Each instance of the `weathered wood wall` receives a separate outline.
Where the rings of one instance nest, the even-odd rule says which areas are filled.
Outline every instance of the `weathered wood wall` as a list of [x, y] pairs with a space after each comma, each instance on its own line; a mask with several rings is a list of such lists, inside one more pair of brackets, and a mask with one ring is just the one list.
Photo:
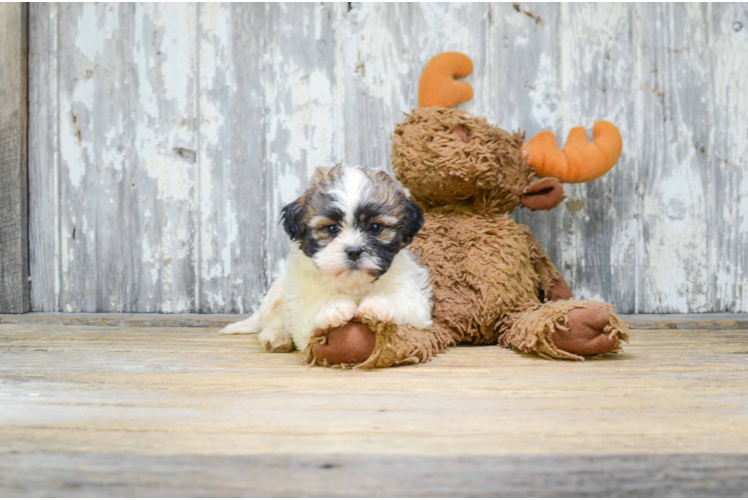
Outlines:
[[29, 311], [28, 208], [27, 128], [28, 124], [27, 66], [28, 40], [28, 6], [22, 3], [0, 3], [0, 312], [11, 313], [23, 313]]
[[744, 4], [704, 4], [339, 4], [55, 4], [30, 6], [30, 236], [33, 309], [42, 311], [247, 312], [255, 306], [288, 244], [276, 221], [280, 206], [296, 197], [315, 166], [345, 161], [389, 168], [390, 134], [403, 112], [414, 108], [419, 71], [434, 54], [452, 49], [473, 57], [475, 99], [462, 107], [509, 129], [523, 128], [530, 135], [547, 128], [562, 136], [572, 127], [607, 118], [619, 125], [626, 144], [621, 161], [611, 174], [589, 184], [567, 186], [568, 199], [553, 213], [517, 212], [515, 216], [532, 227], [579, 297], [613, 301], [621, 312], [748, 311], [748, 105], [748, 10]]

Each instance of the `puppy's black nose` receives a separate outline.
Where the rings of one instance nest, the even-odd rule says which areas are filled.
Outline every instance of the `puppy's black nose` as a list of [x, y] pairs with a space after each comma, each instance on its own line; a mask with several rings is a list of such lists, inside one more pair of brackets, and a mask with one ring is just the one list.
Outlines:
[[358, 247], [351, 247], [346, 250], [347, 255], [350, 260], [355, 261], [359, 259], [363, 251], [362, 248]]

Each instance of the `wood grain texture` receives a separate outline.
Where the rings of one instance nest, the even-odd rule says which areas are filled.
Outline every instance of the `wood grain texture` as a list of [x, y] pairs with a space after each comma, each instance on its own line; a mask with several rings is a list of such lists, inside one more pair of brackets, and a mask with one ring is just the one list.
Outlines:
[[49, 311], [60, 311], [60, 281], [61, 277], [60, 258], [60, 206], [58, 92], [58, 5], [49, 3], [29, 5], [29, 129], [30, 145], [28, 153], [29, 183], [29, 251], [31, 286], [31, 307], [36, 310]]
[[368, 456], [350, 455], [316, 455], [294, 456], [258, 455], [219, 456], [201, 455], [153, 456], [126, 456], [115, 454], [73, 454], [43, 452], [32, 455], [0, 454], [0, 494], [8, 497], [370, 497], [744, 497], [748, 492], [748, 456], [715, 454], [586, 456], [470, 456], [448, 457], [385, 455]]
[[20, 313], [29, 311], [28, 213], [28, 165], [27, 161], [28, 89], [27, 73], [28, 53], [28, 8], [24, 3], [13, 2], [0, 4], [0, 312]]
[[745, 122], [748, 115], [748, 9], [745, 4], [715, 4], [710, 7], [712, 12], [710, 30], [712, 39], [713, 61], [713, 91], [714, 123], [713, 142], [709, 155], [713, 158], [714, 178], [710, 186], [714, 202], [710, 224], [713, 249], [711, 283], [716, 307], [720, 310], [748, 310], [748, 195], [748, 177], [745, 173], [748, 162], [748, 127]]
[[130, 119], [128, 108], [130, 79], [127, 50], [130, 44], [131, 12], [129, 5], [69, 4], [59, 6], [58, 55], [59, 59], [59, 144], [61, 272], [63, 279], [60, 289], [61, 308], [66, 311], [91, 310], [117, 310], [128, 306], [132, 300], [131, 273], [129, 250], [136, 241], [131, 231], [132, 216], [129, 212], [130, 176], [133, 172]]
[[263, 41], [266, 35], [265, 6], [257, 4], [202, 4], [198, 6], [199, 20], [198, 34], [200, 69], [199, 81], [200, 149], [198, 153], [200, 229], [193, 237], [198, 240], [197, 303], [194, 310], [203, 312], [246, 311], [259, 302], [260, 295], [267, 285], [265, 270], [265, 238], [269, 208], [265, 200], [265, 154], [263, 126], [265, 116], [262, 65]]
[[[242, 489], [280, 495], [296, 492], [294, 478], [307, 478], [311, 470], [321, 475], [308, 484], [311, 491], [375, 492], [388, 478], [392, 486], [382, 492], [507, 492], [585, 492], [614, 495], [745, 491], [745, 451], [748, 446], [748, 421], [745, 417], [748, 339], [743, 331], [674, 330], [634, 331], [624, 354], [581, 363], [549, 361], [492, 346], [455, 348], [428, 364], [367, 372], [303, 367], [303, 355], [263, 353], [255, 336], [220, 336], [214, 328], [141, 328], [2, 324], [0, 328], [0, 485], [2, 494], [30, 495], [48, 488], [73, 495], [94, 492], [183, 491], [180, 484], [234, 496]], [[412, 470], [412, 483], [393, 470]], [[38, 480], [27, 481], [34, 470]]]
[[[85, 326], [113, 326], [129, 328], [150, 327], [197, 327], [221, 329], [231, 323], [244, 319], [246, 315], [228, 314], [206, 314], [110, 313], [68, 313], [32, 312], [24, 314], [0, 314], [0, 324], [78, 325]], [[638, 330], [748, 330], [748, 313], [698, 313], [696, 314], [620, 314], [621, 320], [632, 328]]]
[[196, 97], [195, 7], [174, 4], [169, 6], [88, 4], [60, 6], [59, 56], [65, 61], [59, 66], [60, 200], [61, 261], [60, 308], [69, 311], [91, 310], [108, 311], [151, 311], [166, 312], [190, 310], [194, 303], [194, 258], [195, 208], [193, 204]]
[[314, 167], [342, 162], [390, 168], [390, 134], [398, 120], [415, 106], [419, 71], [435, 53], [462, 50], [473, 58], [475, 99], [460, 107], [510, 130], [526, 130], [528, 137], [548, 128], [563, 142], [570, 128], [608, 118], [619, 126], [624, 139], [624, 154], [613, 172], [588, 184], [566, 186], [567, 200], [549, 214], [518, 210], [514, 217], [530, 226], [580, 298], [609, 301], [627, 313], [748, 312], [748, 295], [744, 290], [748, 256], [747, 249], [748, 75], [748, 19], [744, 5], [625, 4], [278, 4], [31, 6], [31, 237], [32, 309], [39, 311], [226, 312], [246, 314], [257, 305], [289, 243], [278, 223], [279, 208], [299, 196]]
[[583, 125], [589, 130], [597, 119], [604, 119], [615, 123], [626, 140], [626, 152], [610, 174], [590, 183], [565, 185], [565, 191], [568, 197], [558, 212], [559, 221], [551, 241], [556, 264], [571, 281], [575, 295], [615, 304], [618, 310], [628, 312], [636, 310], [635, 294], [637, 287], [637, 234], [636, 205], [631, 201], [636, 199], [638, 155], [634, 147], [637, 133], [634, 123], [634, 107], [621, 105], [634, 99], [636, 59], [634, 32], [635, 15], [627, 4], [579, 4], [562, 4], [560, 13], [561, 95], [559, 106], [563, 124], [560, 130], [567, 132], [574, 126]]
[[133, 75], [128, 104], [131, 121], [131, 165], [124, 168], [129, 171], [127, 211], [132, 240], [129, 258], [131, 295], [129, 306], [113, 305], [108, 309], [167, 313], [195, 309], [195, 285], [196, 238], [198, 210], [194, 203], [196, 186], [198, 139], [197, 135], [198, 97], [197, 5], [184, 3], [162, 4], [139, 3], [132, 5], [132, 38], [124, 48], [128, 51], [129, 63]]
[[710, 56], [709, 6], [704, 4], [641, 5], [639, 15], [650, 22], [641, 23], [641, 39], [639, 63], [642, 87], [640, 125], [655, 124], [643, 138], [640, 160], [644, 170], [639, 173], [639, 182], [643, 191], [640, 265], [641, 285], [639, 292], [642, 309], [660, 312], [701, 312], [711, 310], [713, 293], [710, 289], [711, 230], [710, 209], [717, 202], [711, 198], [709, 187], [714, 180], [710, 139], [714, 119]]
[[32, 325], [2, 325], [2, 399], [0, 451], [29, 453], [42, 446], [46, 451], [71, 453], [186, 454], [306, 454], [325, 453], [506, 456], [559, 454], [744, 453], [748, 440], [748, 422], [745, 418], [748, 341], [743, 331], [636, 330], [625, 354], [581, 363], [549, 361], [493, 346], [454, 348], [429, 364], [367, 372], [304, 367], [302, 353], [274, 354], [263, 352], [255, 336], [220, 336], [215, 329], [138, 328]]

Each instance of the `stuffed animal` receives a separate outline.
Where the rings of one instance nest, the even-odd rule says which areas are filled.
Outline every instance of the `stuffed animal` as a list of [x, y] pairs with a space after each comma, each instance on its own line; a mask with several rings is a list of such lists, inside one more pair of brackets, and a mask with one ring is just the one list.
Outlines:
[[392, 160], [395, 175], [425, 211], [425, 225], [410, 247], [429, 271], [434, 294], [433, 330], [419, 331], [402, 326], [352, 323], [329, 332], [319, 332], [308, 361], [313, 364], [383, 367], [428, 360], [451, 345], [462, 343], [499, 345], [548, 358], [576, 360], [621, 350], [621, 341], [628, 341], [627, 328], [615, 314], [612, 306], [601, 302], [575, 300], [569, 287], [527, 227], [514, 222], [508, 215], [520, 205], [533, 210], [549, 210], [559, 205], [563, 198], [562, 182], [586, 182], [602, 176], [614, 166], [623, 148], [618, 128], [603, 120], [594, 124], [591, 144], [583, 127], [573, 128], [563, 149], [559, 149], [554, 134], [545, 130], [523, 144], [523, 133], [509, 133], [480, 118], [451, 108], [473, 97], [469, 83], [455, 81], [472, 73], [472, 61], [465, 55], [452, 52], [438, 55], [425, 66], [419, 85], [419, 107], [394, 129]]

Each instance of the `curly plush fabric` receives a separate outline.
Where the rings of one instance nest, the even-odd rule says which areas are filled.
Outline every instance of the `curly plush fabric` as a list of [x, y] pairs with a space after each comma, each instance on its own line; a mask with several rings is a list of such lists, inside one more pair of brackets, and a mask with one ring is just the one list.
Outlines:
[[416, 109], [402, 122], [398, 124], [392, 137], [393, 143], [392, 163], [397, 179], [408, 188], [413, 198], [425, 208], [450, 205], [462, 206], [472, 211], [497, 211], [508, 213], [519, 205], [520, 197], [533, 178], [533, 172], [521, 152], [524, 135], [517, 133], [512, 134], [488, 124], [486, 120], [448, 109], [431, 107]]
[[539, 303], [539, 292], [548, 290], [559, 272], [537, 245], [529, 228], [514, 222], [508, 215], [499, 213], [480, 215], [463, 211], [451, 212], [445, 209], [426, 213], [424, 227], [412, 244], [413, 253], [421, 256], [420, 264], [428, 268], [434, 294], [434, 309], [432, 315], [434, 322], [450, 331], [456, 341], [483, 344], [496, 343], [503, 319], [509, 312], [517, 310], [528, 303]]
[[369, 325], [376, 333], [376, 343], [372, 356], [356, 368], [381, 368], [408, 364], [429, 362], [436, 354], [443, 352], [453, 342], [448, 332], [435, 328], [428, 330], [419, 330], [407, 325]]

